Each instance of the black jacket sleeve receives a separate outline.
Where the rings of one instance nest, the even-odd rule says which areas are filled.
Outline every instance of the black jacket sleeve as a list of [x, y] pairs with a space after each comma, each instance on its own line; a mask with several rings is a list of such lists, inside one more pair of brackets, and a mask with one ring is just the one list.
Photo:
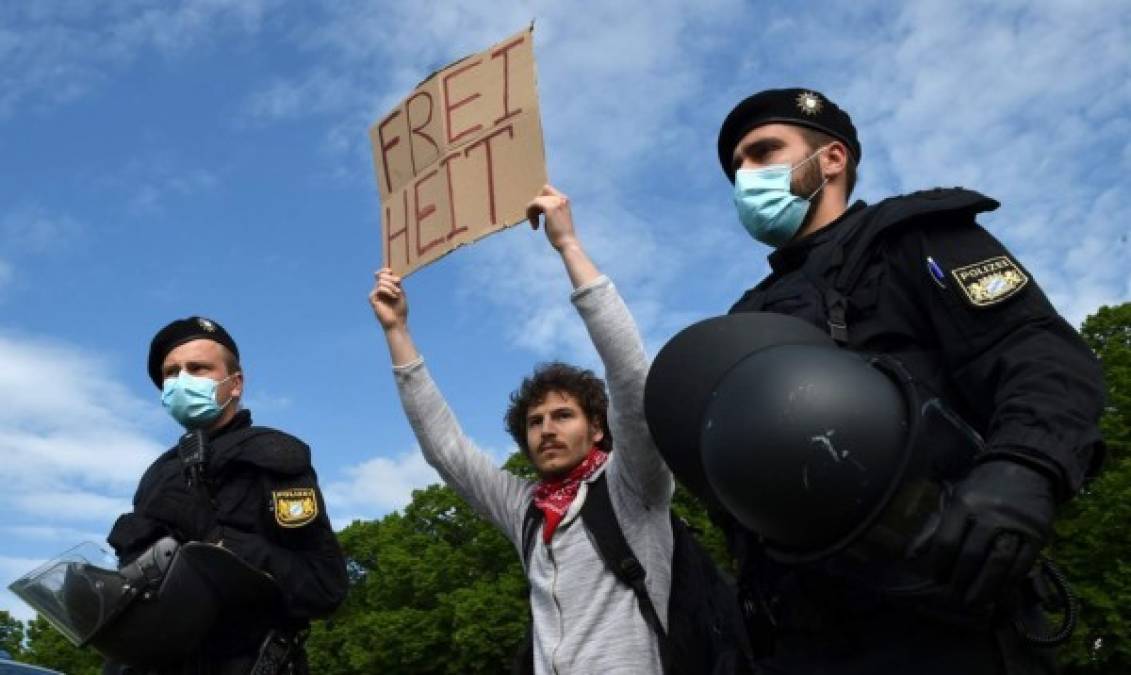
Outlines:
[[120, 562], [124, 564], [130, 562], [141, 552], [162, 537], [167, 535], [171, 532], [166, 526], [159, 522], [132, 512], [119, 515], [107, 537], [107, 541], [114, 550]]
[[1032, 465], [1053, 477], [1064, 498], [1074, 493], [1102, 461], [1103, 447], [1097, 427], [1104, 399], [1103, 376], [1097, 359], [1075, 330], [1059, 316], [1028, 271], [993, 236], [971, 221], [912, 227], [889, 239], [883, 253], [893, 278], [925, 315], [952, 379], [968, 406], [986, 417], [987, 458], [1006, 457]]
[[[288, 617], [300, 621], [329, 615], [343, 602], [347, 589], [347, 579], [344, 557], [327, 516], [323, 499], [314, 470], [308, 467], [303, 473], [294, 475], [260, 473], [258, 477], [259, 490], [251, 490], [259, 496], [254, 511], [243, 509], [219, 514], [217, 521], [217, 530], [210, 537], [235, 553], [251, 565], [268, 573], [276, 580], [282, 592]], [[290, 521], [276, 512], [290, 503], [299, 503], [307, 494], [316, 506], [313, 515], [301, 513]], [[286, 495], [300, 495], [290, 501]]]
[[157, 458], [147, 469], [140, 480], [133, 499], [133, 511], [120, 515], [106, 539], [113, 548], [121, 563], [127, 563], [159, 539], [166, 536], [173, 536], [182, 542], [197, 539], [210, 527], [205, 523], [204, 530], [191, 537], [185, 530], [191, 530], [190, 523], [198, 521], [207, 521], [193, 503], [192, 497], [183, 486], [183, 482], [175, 455], [168, 451]]

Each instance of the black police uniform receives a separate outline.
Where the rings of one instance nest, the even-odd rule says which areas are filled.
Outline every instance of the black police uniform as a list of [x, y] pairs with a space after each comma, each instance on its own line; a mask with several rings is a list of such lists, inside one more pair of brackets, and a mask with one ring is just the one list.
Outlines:
[[[328, 518], [307, 447], [301, 440], [277, 430], [252, 426], [250, 412], [241, 410], [227, 425], [206, 435], [214, 450], [207, 463], [207, 490], [189, 486], [176, 447], [165, 452], [145, 471], [133, 500], [134, 511], [120, 516], [107, 539], [125, 564], [163, 536], [171, 535], [181, 542], [202, 541], [220, 544], [254, 567], [271, 575], [282, 591], [281, 607], [273, 603], [248, 608], [237, 616], [229, 612], [210, 632], [203, 653], [195, 661], [164, 669], [161, 673], [249, 673], [267, 632], [275, 628], [293, 636], [307, 627], [310, 619], [327, 615], [342, 603], [348, 587], [344, 559]], [[300, 654], [289, 672], [306, 672], [305, 657]], [[105, 672], [132, 673], [137, 671], [109, 664]]]
[[[987, 459], [1001, 457], [1036, 468], [1052, 480], [1061, 500], [1073, 495], [1101, 461], [1103, 449], [1096, 424], [1103, 403], [1102, 377], [1097, 360], [1076, 332], [1057, 314], [1031, 276], [996, 239], [975, 223], [975, 214], [997, 208], [997, 202], [976, 193], [956, 188], [931, 190], [894, 198], [869, 206], [857, 201], [836, 221], [807, 237], [777, 249], [769, 257], [772, 273], [734, 305], [730, 312], [771, 311], [799, 317], [823, 329], [851, 350], [892, 355], [950, 403], [986, 439]], [[945, 622], [928, 607], [915, 607], [853, 586], [850, 582], [814, 567], [781, 567], [760, 554], [753, 538], [732, 530], [732, 544], [743, 558], [743, 581], [765, 619], [776, 623], [771, 656], [760, 663], [766, 672], [843, 673], [915, 672], [952, 673], [1040, 672], [1051, 669], [1051, 656], [1022, 643], [1001, 620], [950, 616]]]

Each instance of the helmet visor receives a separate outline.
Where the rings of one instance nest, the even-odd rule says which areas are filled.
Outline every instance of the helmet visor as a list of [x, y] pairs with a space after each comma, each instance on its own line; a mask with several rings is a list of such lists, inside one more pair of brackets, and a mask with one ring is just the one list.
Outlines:
[[81, 646], [108, 620], [115, 615], [131, 589], [124, 578], [117, 571], [117, 559], [91, 542], [86, 542], [63, 553], [21, 577], [8, 586], [11, 591], [34, 609], [76, 646]]

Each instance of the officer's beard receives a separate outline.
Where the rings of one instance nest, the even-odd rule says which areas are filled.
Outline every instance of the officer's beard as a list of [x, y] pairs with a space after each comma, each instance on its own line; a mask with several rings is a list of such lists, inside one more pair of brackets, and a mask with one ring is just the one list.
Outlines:
[[791, 182], [791, 192], [795, 195], [808, 200], [810, 205], [805, 217], [798, 229], [798, 234], [806, 232], [824, 197], [825, 192], [823, 184], [824, 179], [821, 173], [819, 159], [815, 158], [794, 171]]

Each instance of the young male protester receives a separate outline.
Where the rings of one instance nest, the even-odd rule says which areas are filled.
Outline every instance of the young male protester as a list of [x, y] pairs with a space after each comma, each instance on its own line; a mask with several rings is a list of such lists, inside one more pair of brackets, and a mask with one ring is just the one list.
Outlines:
[[429, 374], [407, 330], [407, 298], [399, 278], [386, 269], [379, 272], [369, 300], [387, 339], [399, 395], [426, 459], [464, 499], [523, 551], [523, 525], [531, 501], [543, 512], [542, 524], [525, 567], [531, 590], [534, 668], [536, 673], [662, 673], [659, 640], [645, 618], [632, 589], [617, 579], [604, 563], [579, 513], [596, 480], [603, 478], [621, 530], [644, 570], [647, 593], [662, 624], [666, 626], [673, 543], [669, 509], [675, 483], [652, 443], [643, 414], [643, 389], [648, 366], [636, 325], [610, 280], [599, 272], [582, 247], [573, 226], [568, 197], [547, 185], [526, 209], [534, 229], [543, 213], [547, 239], [562, 259], [574, 289], [572, 297], [606, 369], [610, 392], [607, 403], [602, 382], [588, 371], [557, 363], [539, 367], [514, 394], [506, 416], [508, 429], [533, 464], [540, 480], [524, 480], [498, 467], [465, 436]]

